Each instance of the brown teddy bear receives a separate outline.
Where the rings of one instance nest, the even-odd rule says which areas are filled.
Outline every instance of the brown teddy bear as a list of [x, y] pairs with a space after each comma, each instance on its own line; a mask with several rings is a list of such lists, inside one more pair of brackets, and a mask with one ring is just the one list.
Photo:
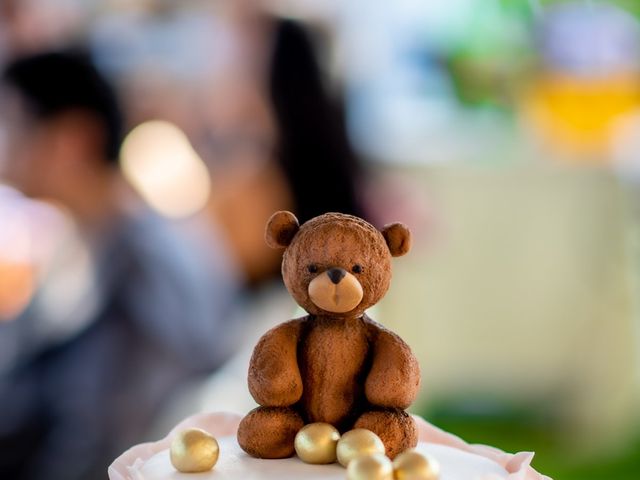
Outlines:
[[367, 428], [381, 437], [390, 458], [418, 443], [415, 421], [404, 411], [416, 397], [420, 382], [419, 365], [407, 344], [398, 336], [370, 319], [364, 312], [382, 298], [388, 289], [391, 277], [391, 257], [407, 254], [411, 242], [410, 231], [401, 223], [388, 224], [380, 231], [359, 217], [337, 213], [328, 213], [312, 219], [300, 226], [292, 212], [280, 211], [271, 216], [266, 228], [266, 241], [272, 248], [285, 248], [282, 264], [282, 273], [286, 287], [296, 301], [310, 315], [281, 324], [265, 334], [254, 349], [249, 368], [248, 383], [250, 393], [259, 405], [242, 420], [238, 432], [238, 442], [247, 453], [257, 458], [284, 458], [293, 455], [295, 434], [307, 423], [325, 422], [333, 425], [342, 432], [355, 428]]

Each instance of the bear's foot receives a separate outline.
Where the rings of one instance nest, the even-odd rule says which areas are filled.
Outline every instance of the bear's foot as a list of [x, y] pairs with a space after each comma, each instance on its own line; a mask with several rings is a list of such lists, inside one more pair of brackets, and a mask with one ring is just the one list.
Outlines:
[[417, 428], [414, 419], [402, 409], [377, 409], [363, 413], [356, 421], [353, 428], [364, 428], [370, 430], [378, 435], [385, 445], [387, 456], [392, 459], [405, 450], [416, 447], [418, 440]]
[[294, 409], [286, 407], [258, 407], [247, 414], [240, 423], [237, 435], [238, 443], [243, 450], [250, 455], [257, 458], [274, 459], [291, 457], [294, 453], [294, 442], [296, 434], [304, 425], [303, 419]]

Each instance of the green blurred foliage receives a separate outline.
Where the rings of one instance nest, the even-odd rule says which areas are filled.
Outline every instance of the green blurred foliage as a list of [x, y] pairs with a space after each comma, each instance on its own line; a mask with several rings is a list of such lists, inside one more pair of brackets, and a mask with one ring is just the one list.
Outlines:
[[[637, 0], [582, 0], [584, 4], [595, 3], [605, 3], [618, 6], [632, 13], [640, 18], [640, 2]], [[542, 6], [545, 6], [562, 3], [576, 3], [576, 0], [532, 0], [525, 3], [538, 3]], [[521, 0], [502, 0], [506, 3], [521, 3]]]
[[463, 105], [474, 107], [494, 107], [506, 111], [510, 111], [518, 91], [525, 82], [535, 61], [535, 52], [533, 44], [533, 15], [531, 7], [526, 0], [490, 0], [483, 3], [470, 18], [465, 34], [450, 51], [445, 62], [458, 98]]
[[625, 450], [609, 456], [595, 456], [588, 459], [574, 456], [557, 434], [558, 424], [554, 419], [544, 415], [544, 408], [526, 407], [480, 401], [470, 402], [463, 402], [453, 399], [442, 399], [434, 404], [422, 414], [431, 422], [439, 427], [463, 438], [467, 442], [491, 445], [508, 452], [529, 451], [536, 452], [533, 465], [538, 471], [557, 480], [637, 480], [640, 470], [640, 434], [630, 442]]

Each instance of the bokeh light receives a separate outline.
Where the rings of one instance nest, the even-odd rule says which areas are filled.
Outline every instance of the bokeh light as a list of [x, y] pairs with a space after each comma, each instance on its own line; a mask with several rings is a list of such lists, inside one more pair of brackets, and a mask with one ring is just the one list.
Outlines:
[[172, 218], [186, 217], [195, 213], [204, 207], [209, 197], [211, 186], [210, 178], [204, 163], [193, 148], [184, 132], [175, 125], [167, 121], [153, 120], [142, 124], [133, 129], [124, 141], [121, 153], [121, 163], [126, 178], [149, 204], [153, 208], [162, 214]]

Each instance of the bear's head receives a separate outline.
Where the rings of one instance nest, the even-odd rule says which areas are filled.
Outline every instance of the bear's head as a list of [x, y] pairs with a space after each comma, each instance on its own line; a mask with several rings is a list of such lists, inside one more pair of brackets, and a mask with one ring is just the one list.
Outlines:
[[286, 210], [274, 213], [267, 224], [265, 235], [267, 244], [273, 248], [285, 248], [282, 265], [282, 272], [285, 285], [298, 304], [312, 315], [326, 315], [348, 317], [360, 316], [365, 310], [378, 302], [388, 290], [391, 277], [391, 257], [404, 255], [410, 250], [411, 238], [408, 228], [400, 223], [388, 224], [380, 231], [366, 221], [354, 216], [337, 213], [329, 213], [313, 218], [300, 226], [295, 216]]

